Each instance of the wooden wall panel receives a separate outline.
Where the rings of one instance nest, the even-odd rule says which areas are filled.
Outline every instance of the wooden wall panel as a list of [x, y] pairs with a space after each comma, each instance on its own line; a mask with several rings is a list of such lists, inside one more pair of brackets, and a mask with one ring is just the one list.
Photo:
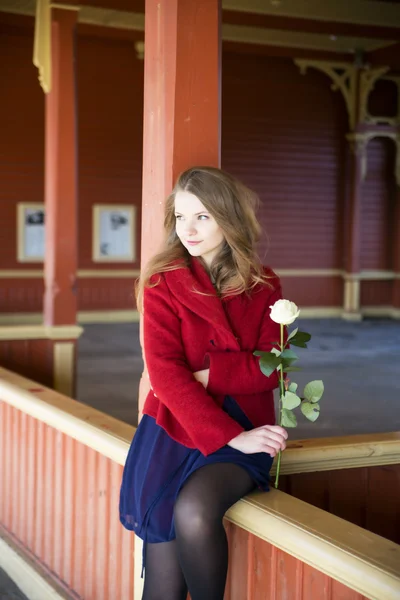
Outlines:
[[387, 280], [369, 281], [365, 280], [360, 282], [360, 302], [361, 306], [390, 306], [392, 302], [394, 284], [394, 280]]
[[279, 489], [291, 495], [395, 542], [400, 544], [400, 514], [398, 508], [398, 500], [400, 496], [400, 465], [388, 465], [384, 466], [376, 466], [310, 473], [303, 473], [280, 476]]
[[17, 262], [16, 217], [17, 202], [42, 202], [44, 191], [44, 96], [37, 79], [37, 70], [32, 63], [33, 35], [33, 28], [26, 27], [22, 18], [22, 27], [0, 25], [0, 69], [2, 80], [0, 99], [0, 204], [1, 208], [0, 231], [0, 269], [21, 267]]
[[122, 467], [69, 437], [12, 407], [0, 400], [0, 523], [14, 539], [24, 546], [33, 561], [39, 561], [50, 577], [67, 590], [86, 600], [133, 600], [134, 587], [133, 574], [133, 534], [124, 530], [117, 519], [118, 512], [119, 490], [122, 474]]
[[230, 563], [228, 571], [227, 584], [224, 600], [367, 600], [362, 595], [329, 577], [261, 539], [227, 522], [226, 526], [230, 547]]
[[34, 278], [30, 279], [22, 278], [0, 278], [0, 313], [30, 313], [41, 312], [43, 304], [44, 284], [43, 279]]
[[136, 308], [136, 304], [134, 290], [134, 278], [123, 278], [119, 279], [113, 278], [97, 278], [95, 279], [78, 279], [78, 310], [94, 311], [99, 310], [110, 310], [121, 309], [132, 310]]
[[285, 297], [289, 298], [299, 306], [304, 307], [310, 306], [321, 307], [342, 307], [343, 303], [344, 284], [342, 276], [323, 276], [313, 277], [309, 276], [293, 277], [288, 277], [282, 276], [282, 284]]
[[0, 363], [2, 367], [14, 371], [23, 376], [51, 388], [53, 387], [53, 380], [51, 374], [53, 371], [53, 348], [54, 342], [51, 340], [44, 339], [42, 340], [15, 340], [11, 341], [3, 340], [0, 343]]
[[[96, 278], [77, 278], [78, 311], [129, 310], [135, 309], [136, 305], [134, 290], [134, 278], [111, 278], [100, 277]], [[0, 279], [0, 313], [41, 313], [43, 309], [44, 279], [35, 278], [31, 279], [21, 278]]]
[[143, 132], [143, 91], [144, 61], [137, 58], [133, 41], [84, 36], [78, 37], [77, 48], [77, 81], [79, 116], [78, 120], [79, 186], [79, 268], [92, 268], [97, 265], [92, 260], [92, 204], [130, 204], [137, 207], [136, 254], [136, 261], [127, 263], [112, 263], [110, 268], [138, 268], [140, 264], [140, 223], [142, 156]]
[[331, 92], [329, 80], [323, 74], [311, 70], [303, 77], [292, 59], [234, 54], [224, 55], [222, 81], [222, 166], [242, 179], [259, 193], [262, 204], [260, 214], [267, 235], [260, 246], [264, 255], [268, 248], [267, 262], [277, 268], [340, 268], [342, 264], [342, 212], [344, 188], [343, 171], [347, 117], [342, 97]]

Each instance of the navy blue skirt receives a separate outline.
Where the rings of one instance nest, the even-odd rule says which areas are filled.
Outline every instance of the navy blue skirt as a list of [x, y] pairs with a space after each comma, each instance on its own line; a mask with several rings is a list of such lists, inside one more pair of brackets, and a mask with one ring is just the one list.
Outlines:
[[[175, 539], [173, 512], [176, 499], [181, 489], [190, 475], [198, 469], [209, 464], [227, 462], [236, 464], [246, 469], [255, 482], [255, 486], [262, 490], [269, 491], [269, 473], [273, 460], [268, 453], [245, 454], [228, 446], [223, 447], [208, 456], [204, 456], [199, 450], [188, 448], [172, 439], [164, 429], [157, 425], [153, 417], [144, 415], [137, 429], [129, 451], [124, 469], [120, 495], [120, 520], [124, 527], [135, 532], [144, 542], [155, 543], [170, 541]], [[226, 395], [222, 408], [246, 430], [252, 430], [253, 426], [234, 399]]]

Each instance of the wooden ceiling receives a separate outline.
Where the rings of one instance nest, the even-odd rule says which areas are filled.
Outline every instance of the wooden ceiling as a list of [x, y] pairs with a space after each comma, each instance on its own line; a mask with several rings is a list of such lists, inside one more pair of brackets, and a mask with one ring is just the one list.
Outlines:
[[[325, 58], [352, 60], [356, 53], [363, 53], [371, 63], [389, 62], [393, 68], [400, 69], [400, 0], [222, 0], [223, 41], [229, 48], [237, 44], [245, 44], [252, 52], [260, 51], [264, 53], [319, 56]], [[54, 0], [53, 4], [80, 6], [79, 22], [86, 25], [108, 27], [144, 34], [144, 0]], [[29, 15], [35, 15], [35, 0], [0, 0], [0, 11]]]

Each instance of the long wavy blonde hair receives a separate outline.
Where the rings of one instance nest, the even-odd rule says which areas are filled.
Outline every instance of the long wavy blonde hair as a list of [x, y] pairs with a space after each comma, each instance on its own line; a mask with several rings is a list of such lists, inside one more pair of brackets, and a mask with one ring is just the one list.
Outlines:
[[255, 213], [259, 203], [259, 197], [243, 184], [229, 174], [219, 169], [210, 167], [193, 167], [180, 174], [173, 190], [166, 200], [164, 219], [164, 238], [162, 248], [148, 263], [136, 283], [137, 306], [142, 309], [144, 287], [154, 287], [158, 282], [149, 282], [153, 275], [186, 267], [190, 264], [190, 254], [182, 244], [175, 230], [175, 197], [178, 192], [185, 191], [196, 196], [216, 221], [223, 233], [226, 241], [208, 269], [215, 288], [220, 296], [240, 294], [244, 292], [250, 292], [257, 284], [266, 283], [268, 279], [256, 251], [255, 246], [261, 235], [261, 228]]

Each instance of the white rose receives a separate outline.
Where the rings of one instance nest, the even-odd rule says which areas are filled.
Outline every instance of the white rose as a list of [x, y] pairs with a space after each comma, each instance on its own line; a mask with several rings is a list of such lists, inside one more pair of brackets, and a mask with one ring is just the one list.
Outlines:
[[298, 306], [294, 303], [288, 300], [281, 299], [276, 302], [273, 306], [270, 306], [271, 310], [270, 316], [273, 321], [279, 324], [285, 325], [289, 325], [295, 321], [298, 317], [300, 313]]

